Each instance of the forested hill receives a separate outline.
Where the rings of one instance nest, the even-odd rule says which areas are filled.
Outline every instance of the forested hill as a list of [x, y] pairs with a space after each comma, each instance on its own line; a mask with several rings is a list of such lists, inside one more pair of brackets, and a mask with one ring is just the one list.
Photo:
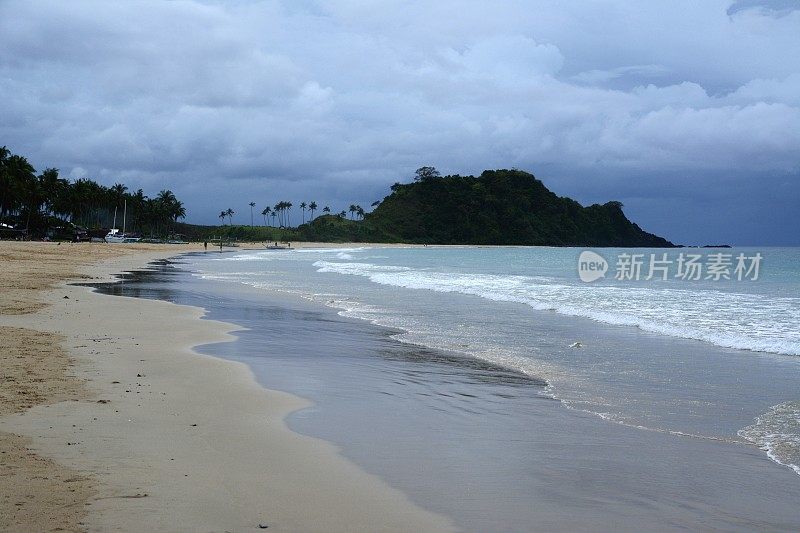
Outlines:
[[584, 207], [572, 199], [558, 196], [549, 190], [531, 174], [520, 170], [486, 170], [479, 177], [455, 175], [440, 177], [433, 168], [422, 168], [413, 183], [393, 185], [391, 194], [384, 199], [374, 211], [364, 217], [362, 233], [376, 240], [411, 243], [584, 246], [657, 247], [673, 247], [668, 240], [644, 231], [626, 218], [618, 201]]

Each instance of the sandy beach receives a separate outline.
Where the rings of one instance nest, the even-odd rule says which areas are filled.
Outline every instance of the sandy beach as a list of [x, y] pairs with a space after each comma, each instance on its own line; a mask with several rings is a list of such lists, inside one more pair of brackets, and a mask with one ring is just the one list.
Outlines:
[[182, 246], [26, 243], [1, 242], [0, 352], [2, 360], [0, 399], [0, 495], [0, 529], [7, 531], [56, 530], [87, 531], [185, 530], [202, 531], [247, 530], [265, 526], [278, 531], [432, 531], [453, 529], [450, 520], [417, 507], [401, 493], [342, 457], [332, 444], [291, 432], [284, 423], [284, 416], [309, 404], [306, 400], [259, 386], [246, 365], [197, 354], [191, 346], [229, 340], [232, 325], [200, 319], [204, 310], [165, 302], [100, 295], [68, 281], [108, 281], [117, 273], [145, 266], [150, 261], [200, 249], [197, 245]]

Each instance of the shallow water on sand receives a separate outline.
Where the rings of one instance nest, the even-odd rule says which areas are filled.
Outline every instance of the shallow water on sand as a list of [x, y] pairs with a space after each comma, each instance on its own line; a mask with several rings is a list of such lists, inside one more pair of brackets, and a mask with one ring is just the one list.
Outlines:
[[104, 286], [104, 291], [202, 306], [209, 310], [209, 317], [242, 325], [237, 341], [203, 347], [202, 352], [247, 362], [263, 385], [312, 399], [316, 405], [293, 414], [288, 421], [293, 430], [337, 443], [345, 456], [407, 493], [415, 503], [450, 516], [469, 531], [518, 531], [654, 529], [797, 530], [800, 526], [798, 477], [789, 470], [769, 461], [759, 449], [742, 443], [695, 439], [612, 424], [592, 414], [568, 408], [547, 396], [544, 383], [516, 370], [456, 353], [398, 342], [391, 336], [398, 331], [337, 315], [335, 310], [291, 296], [218, 281], [203, 280], [167, 263], [151, 274], [132, 277], [120, 284]]

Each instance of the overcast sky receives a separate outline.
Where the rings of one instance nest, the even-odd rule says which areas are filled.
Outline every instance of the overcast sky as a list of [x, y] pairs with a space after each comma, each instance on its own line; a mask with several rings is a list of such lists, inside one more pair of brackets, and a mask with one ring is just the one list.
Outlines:
[[430, 164], [445, 173], [477, 174], [488, 168], [518, 168], [531, 171], [557, 194], [570, 196], [586, 204], [619, 199], [629, 217], [645, 229], [680, 243], [800, 244], [800, 3], [792, 0], [545, 1], [343, 0], [117, 2], [0, 0], [0, 144], [29, 158], [38, 171], [52, 165], [69, 178], [90, 177], [108, 185], [120, 181], [151, 195], [170, 187], [187, 206], [189, 223], [218, 223], [218, 211], [230, 207], [237, 211], [234, 222], [249, 223], [249, 201], [257, 202], [259, 210], [280, 200], [315, 202], [338, 209], [383, 198], [394, 181], [408, 181], [417, 167]]

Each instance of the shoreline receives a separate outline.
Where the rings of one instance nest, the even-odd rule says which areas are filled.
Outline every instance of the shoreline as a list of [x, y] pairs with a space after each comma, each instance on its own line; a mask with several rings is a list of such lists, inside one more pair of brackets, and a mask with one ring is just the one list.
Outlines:
[[[659, 522], [664, 529], [710, 526], [736, 530], [749, 523], [779, 530], [797, 522], [795, 513], [786, 506], [798, 491], [794, 474], [773, 464], [755, 448], [731, 443], [675, 437], [611, 423], [536, 394], [484, 365], [428, 347], [399, 342], [385, 328], [356, 317], [344, 317], [334, 308], [290, 294], [254, 290], [249, 286], [194, 278], [195, 269], [205, 272], [203, 255], [187, 259], [190, 266], [168, 265], [128, 277], [131, 286], [107, 289], [133, 297], [162, 299], [208, 307], [209, 317], [241, 325], [236, 342], [200, 347], [201, 352], [248, 363], [265, 387], [289, 392], [315, 401], [314, 407], [289, 416], [288, 423], [293, 430], [337, 444], [345, 456], [404, 491], [414, 502], [451, 517], [466, 530], [523, 530], [536, 523], [544, 530], [591, 530], [599, 523], [615, 523], [624, 528], [645, 529]], [[785, 492], [780, 501], [769, 502], [767, 487]], [[725, 486], [736, 486], [753, 495], [745, 499]], [[646, 450], [661, 449], [662, 457], [651, 457]], [[608, 501], [608, 507], [591, 509], [599, 501]], [[511, 495], [525, 495], [525, 503], [515, 501]], [[306, 331], [315, 331], [313, 339], [306, 337]], [[676, 460], [687, 466], [675, 469]]]
[[[334, 445], [289, 431], [283, 418], [309, 403], [296, 396], [262, 388], [246, 365], [197, 353], [191, 347], [232, 339], [233, 325], [202, 319], [203, 309], [150, 300], [121, 298], [95, 293], [91, 288], [63, 283], [43, 293], [43, 305], [32, 314], [2, 316], [2, 326], [24, 327], [61, 336], [74, 364], [68, 373], [85, 382], [89, 399], [34, 406], [25, 412], [0, 418], [0, 430], [30, 438], [29, 449], [40, 458], [47, 458], [92, 480], [84, 519], [79, 512], [75, 528], [91, 530], [194, 529], [207, 530], [253, 528], [266, 524], [272, 529], [317, 531], [376, 530], [452, 530], [451, 520], [416, 507], [402, 494], [341, 456]], [[179, 256], [183, 250], [172, 248], [111, 259], [82, 269], [82, 281], [112, 280], [113, 274], [141, 267], [155, 259]]]

